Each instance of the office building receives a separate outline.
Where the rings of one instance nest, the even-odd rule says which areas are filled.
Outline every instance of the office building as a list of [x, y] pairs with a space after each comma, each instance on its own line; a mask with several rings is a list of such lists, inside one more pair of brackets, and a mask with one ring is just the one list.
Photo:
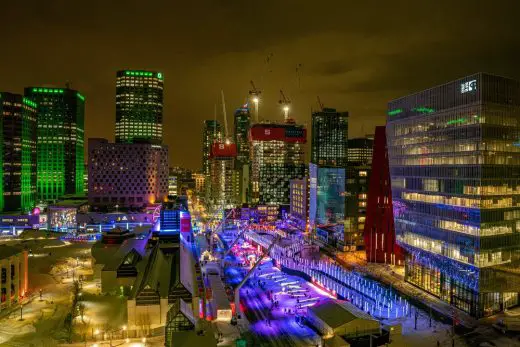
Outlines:
[[520, 83], [510, 79], [479, 73], [392, 101], [388, 104], [387, 137], [395, 227], [398, 243], [407, 250], [405, 276], [407, 281], [477, 317], [488, 316], [519, 303], [520, 281], [520, 233]]
[[81, 194], [84, 190], [83, 181], [84, 177], [84, 133], [85, 97], [77, 91], [69, 88], [57, 88], [29, 87], [25, 90], [25, 97], [35, 102], [38, 106], [37, 135], [37, 194], [39, 200], [55, 200], [66, 194]]
[[116, 118], [115, 137], [116, 143], [125, 143], [144, 142], [156, 144], [162, 144], [163, 122], [163, 92], [164, 86], [162, 73], [154, 71], [132, 70], [122, 70], [117, 72], [116, 89]]
[[168, 148], [164, 146], [142, 143], [110, 143], [105, 139], [89, 139], [89, 178], [88, 201], [93, 206], [141, 207], [163, 201], [168, 197]]
[[401, 247], [397, 244], [394, 225], [389, 166], [387, 150], [386, 131], [385, 126], [377, 126], [375, 130], [375, 136], [373, 148], [373, 157], [369, 185], [365, 216], [360, 216], [359, 225], [364, 224], [363, 231], [366, 258], [368, 262], [381, 263], [396, 265], [402, 265], [404, 262], [404, 253]]
[[334, 109], [328, 108], [324, 108], [321, 112], [312, 112], [311, 156], [311, 163], [326, 167], [341, 167], [346, 168], [347, 164], [348, 132], [348, 112], [338, 112]]
[[237, 147], [237, 161], [241, 163], [248, 163], [250, 154], [249, 143], [249, 130], [251, 126], [251, 117], [250, 110], [247, 103], [241, 107], [236, 110], [234, 114], [234, 142]]
[[206, 177], [201, 173], [194, 173], [193, 172], [192, 177], [195, 181], [195, 191], [200, 194], [201, 193], [204, 191], [205, 179]]
[[366, 212], [369, 183], [371, 172], [373, 136], [348, 139], [348, 159], [347, 163], [346, 196], [345, 203], [346, 207], [345, 228], [345, 245], [347, 249], [352, 251], [364, 249], [364, 240], [363, 235]]
[[237, 146], [237, 156], [236, 167], [239, 183], [238, 190], [239, 188], [239, 201], [243, 204], [249, 202], [249, 192], [250, 162], [249, 131], [251, 124], [251, 115], [249, 105], [246, 104], [236, 110], [234, 114], [234, 141]]
[[0, 211], [15, 211], [30, 212], [35, 205], [36, 201], [36, 152], [37, 130], [37, 103], [21, 95], [1, 92], [0, 97], [0, 188]]
[[307, 231], [307, 226], [309, 222], [309, 181], [308, 177], [302, 177], [304, 178], [290, 180], [290, 214], [289, 221], [299, 229], [303, 231]]
[[210, 173], [210, 161], [211, 148], [214, 142], [222, 140], [221, 126], [219, 122], [215, 120], [205, 120], [204, 123], [202, 145], [202, 172], [207, 178]]
[[11, 311], [14, 307], [19, 306], [22, 298], [25, 297], [28, 290], [28, 252], [17, 248], [5, 245], [0, 245], [0, 271], [1, 275], [0, 290], [0, 313], [4, 313]]
[[373, 151], [374, 135], [367, 135], [364, 137], [360, 137], [356, 138], [348, 139], [347, 160], [348, 165], [361, 166], [370, 166], [372, 161]]
[[282, 124], [270, 123], [253, 124], [250, 130], [251, 164], [250, 189], [253, 204], [289, 205], [289, 184], [291, 179], [301, 178], [305, 176], [305, 154], [306, 132], [305, 126], [287, 123]]
[[236, 207], [239, 203], [238, 180], [238, 176], [235, 168], [237, 153], [237, 146], [233, 143], [214, 143], [211, 147], [209, 185], [210, 187], [209, 202], [211, 206], [217, 209], [228, 209]]
[[310, 208], [309, 217], [311, 226], [315, 226], [337, 224], [343, 224], [345, 216], [345, 168], [336, 168], [320, 167], [312, 162], [309, 166], [310, 188]]

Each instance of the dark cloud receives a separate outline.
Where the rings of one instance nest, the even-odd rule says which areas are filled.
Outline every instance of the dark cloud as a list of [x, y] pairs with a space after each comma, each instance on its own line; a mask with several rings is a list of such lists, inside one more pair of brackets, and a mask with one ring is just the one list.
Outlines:
[[[520, 2], [516, 0], [360, 1], [334, 0], [265, 0], [260, 2], [251, 0], [147, 1], [127, 0], [72, 2], [64, 0], [7, 1], [0, 11], [2, 30], [2, 58], [0, 66], [0, 90], [21, 92], [24, 86], [35, 84], [63, 84], [70, 81], [87, 96], [86, 136], [112, 138], [114, 130], [115, 71], [122, 68], [144, 68], [160, 70], [165, 74], [165, 143], [170, 146], [170, 163], [195, 168], [200, 167], [201, 125], [204, 119], [213, 117], [213, 105], [217, 102], [220, 89], [225, 89], [229, 112], [245, 100], [251, 78], [264, 91], [261, 112], [263, 118], [282, 119], [277, 101], [280, 88], [292, 99], [293, 117], [309, 125], [311, 108], [316, 108], [316, 95], [328, 106], [350, 111], [350, 134], [355, 136], [371, 132], [374, 125], [383, 123], [387, 100], [478, 71], [485, 71], [520, 79], [518, 21]], [[267, 64], [266, 57], [272, 53], [272, 58]]]

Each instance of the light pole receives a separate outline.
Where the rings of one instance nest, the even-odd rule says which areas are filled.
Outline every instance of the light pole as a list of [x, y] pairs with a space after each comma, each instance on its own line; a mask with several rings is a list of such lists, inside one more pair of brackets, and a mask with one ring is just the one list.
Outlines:
[[20, 303], [20, 317], [19, 321], [23, 321], [23, 303]]

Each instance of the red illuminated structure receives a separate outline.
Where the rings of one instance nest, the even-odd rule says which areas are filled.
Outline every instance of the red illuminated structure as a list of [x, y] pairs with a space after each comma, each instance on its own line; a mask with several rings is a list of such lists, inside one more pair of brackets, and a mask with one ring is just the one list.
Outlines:
[[400, 265], [404, 264], [404, 253], [402, 247], [397, 246], [394, 225], [389, 166], [388, 156], [386, 142], [386, 134], [384, 125], [376, 127], [373, 151], [372, 166], [372, 174], [370, 178], [369, 185], [364, 234], [364, 240], [367, 260], [368, 262], [385, 263], [396, 265]]
[[226, 143], [216, 142], [211, 145], [213, 146], [212, 147], [210, 153], [210, 158], [228, 158], [233, 157], [234, 159], [237, 155], [237, 148], [236, 144], [232, 143]]

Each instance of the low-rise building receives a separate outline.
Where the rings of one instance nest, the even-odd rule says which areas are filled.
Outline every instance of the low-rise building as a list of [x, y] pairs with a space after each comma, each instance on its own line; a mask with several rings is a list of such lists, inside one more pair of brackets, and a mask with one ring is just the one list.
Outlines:
[[8, 309], [14, 305], [19, 304], [21, 299], [25, 296], [28, 290], [28, 255], [27, 251], [21, 250], [15, 247], [4, 245], [0, 245], [0, 312]]
[[105, 139], [89, 139], [88, 200], [92, 206], [140, 207], [165, 200], [168, 195], [168, 150], [167, 146], [144, 143], [110, 143]]

